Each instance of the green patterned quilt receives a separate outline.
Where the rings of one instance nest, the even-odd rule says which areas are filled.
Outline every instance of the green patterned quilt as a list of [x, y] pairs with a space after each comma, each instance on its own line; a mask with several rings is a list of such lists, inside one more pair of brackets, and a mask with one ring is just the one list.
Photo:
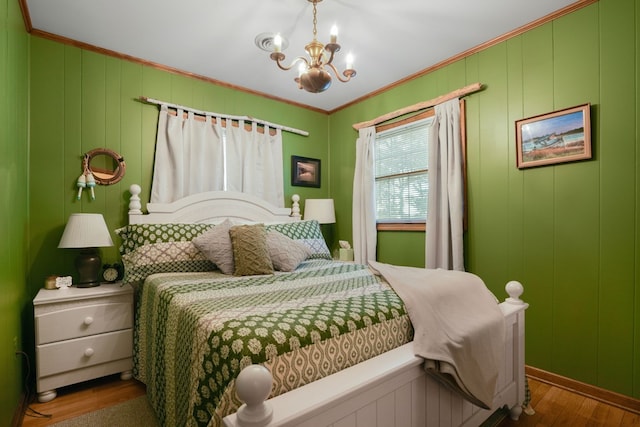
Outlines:
[[403, 303], [393, 290], [362, 265], [324, 260], [308, 260], [293, 272], [261, 276], [235, 277], [214, 272], [202, 273], [163, 273], [150, 276], [139, 290], [136, 319], [134, 368], [135, 376], [147, 385], [147, 394], [162, 426], [220, 426], [223, 417], [236, 411], [240, 404], [234, 390], [234, 379], [245, 366], [256, 363], [265, 365], [275, 378], [271, 396], [286, 392], [409, 342], [413, 336], [413, 330]]

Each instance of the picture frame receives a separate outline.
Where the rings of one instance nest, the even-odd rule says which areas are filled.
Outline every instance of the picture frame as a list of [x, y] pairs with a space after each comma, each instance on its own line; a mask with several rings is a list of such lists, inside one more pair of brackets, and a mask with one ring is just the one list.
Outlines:
[[321, 160], [312, 158], [297, 156], [291, 156], [291, 186], [315, 187], [318, 188], [321, 186]]
[[592, 155], [590, 116], [590, 103], [584, 104], [516, 121], [516, 162], [519, 169], [590, 159]]

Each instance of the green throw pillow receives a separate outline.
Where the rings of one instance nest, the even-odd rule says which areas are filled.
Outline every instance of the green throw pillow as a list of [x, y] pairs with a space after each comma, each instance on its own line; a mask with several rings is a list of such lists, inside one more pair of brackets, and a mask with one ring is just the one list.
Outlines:
[[234, 275], [241, 276], [271, 274], [273, 273], [273, 266], [267, 246], [266, 232], [263, 224], [256, 224], [254, 225], [241, 225], [232, 227], [229, 231], [233, 249], [233, 255], [235, 268]]

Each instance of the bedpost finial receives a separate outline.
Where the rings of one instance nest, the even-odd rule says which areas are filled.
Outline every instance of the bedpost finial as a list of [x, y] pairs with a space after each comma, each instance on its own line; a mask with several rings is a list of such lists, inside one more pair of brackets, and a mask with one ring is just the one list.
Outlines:
[[272, 386], [272, 375], [263, 365], [249, 365], [241, 371], [236, 380], [236, 392], [240, 400], [244, 402], [237, 412], [237, 420], [240, 427], [249, 426], [266, 425], [271, 419], [273, 415], [273, 411], [271, 406], [265, 402], [271, 392]]
[[299, 206], [300, 197], [297, 193], [291, 196], [292, 202], [291, 214], [290, 216], [298, 218], [301, 216], [300, 213], [300, 204]]
[[513, 304], [525, 304], [520, 298], [524, 291], [523, 285], [517, 281], [511, 281], [506, 284], [505, 289], [509, 296], [506, 301]]
[[131, 195], [129, 203], [129, 215], [136, 214], [142, 214], [141, 207], [140, 197], [139, 196], [141, 192], [141, 188], [138, 184], [133, 184], [128, 188]]

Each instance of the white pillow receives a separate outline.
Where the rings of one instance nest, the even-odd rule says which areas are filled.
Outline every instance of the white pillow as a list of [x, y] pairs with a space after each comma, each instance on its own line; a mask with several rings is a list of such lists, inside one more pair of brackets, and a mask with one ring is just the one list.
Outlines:
[[304, 220], [302, 221], [294, 221], [285, 223], [273, 224], [269, 224], [265, 227], [267, 231], [277, 231], [292, 239], [304, 244], [312, 250], [312, 254], [308, 258], [315, 259], [332, 259], [330, 252], [323, 237], [318, 220]]
[[276, 270], [289, 272], [295, 270], [301, 262], [307, 259], [313, 252], [308, 246], [303, 243], [294, 240], [277, 231], [269, 231], [267, 234], [267, 245], [269, 253], [273, 266]]
[[197, 248], [225, 274], [233, 274], [235, 269], [233, 254], [232, 244], [229, 231], [233, 224], [228, 218], [225, 221], [215, 226], [210, 230], [193, 239], [193, 242]]

